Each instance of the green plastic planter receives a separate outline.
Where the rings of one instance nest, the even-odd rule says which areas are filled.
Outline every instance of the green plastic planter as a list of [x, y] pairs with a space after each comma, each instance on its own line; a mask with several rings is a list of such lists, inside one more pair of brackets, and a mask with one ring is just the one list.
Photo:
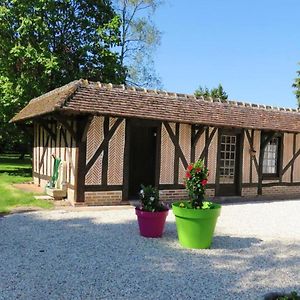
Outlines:
[[185, 248], [203, 249], [210, 248], [218, 216], [220, 215], [221, 209], [221, 205], [214, 203], [215, 207], [212, 209], [206, 209], [202, 210], [183, 208], [179, 207], [180, 203], [187, 203], [182, 201], [180, 202], [176, 202], [172, 204], [173, 212], [176, 218], [176, 224], [179, 241], [181, 245]]

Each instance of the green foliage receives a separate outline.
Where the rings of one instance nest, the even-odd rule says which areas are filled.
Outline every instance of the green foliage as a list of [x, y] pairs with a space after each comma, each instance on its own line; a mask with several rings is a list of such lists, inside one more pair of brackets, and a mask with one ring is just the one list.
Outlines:
[[191, 206], [196, 209], [200, 209], [203, 208], [203, 203], [205, 195], [206, 185], [207, 185], [209, 172], [205, 165], [203, 160], [198, 160], [197, 162], [193, 163], [190, 164], [187, 168], [185, 180], [185, 184], [186, 188], [189, 193], [189, 196], [191, 200]]
[[31, 99], [57, 87], [79, 78], [86, 78], [90, 80], [98, 80], [104, 82], [123, 83], [125, 79], [125, 70], [120, 61], [119, 55], [111, 50], [120, 43], [120, 19], [113, 9], [109, 0], [46, 0], [31, 0], [27, 1], [1, 0], [0, 5], [0, 126], [1, 130], [0, 141], [2, 145], [16, 136], [14, 142], [19, 143], [24, 141], [24, 134], [17, 134], [14, 126], [8, 126], [6, 122]]
[[219, 84], [217, 88], [213, 88], [210, 90], [206, 87], [204, 88], [200, 86], [194, 93], [196, 97], [202, 97], [200, 96], [207, 97], [218, 98], [222, 100], [227, 100], [228, 98], [228, 96], [224, 90], [221, 84]]
[[[209, 209], [213, 209], [216, 208], [216, 205], [212, 202], [207, 201], [203, 201], [203, 204], [201, 208], [203, 210]], [[180, 201], [179, 207], [184, 208], [191, 209], [195, 209], [194, 205], [193, 207], [192, 201], [182, 201], [181, 203]], [[196, 209], [201, 209], [199, 208], [201, 207], [197, 208], [196, 206]]]
[[297, 292], [294, 291], [289, 294], [284, 296], [282, 296], [279, 297], [275, 300], [300, 300], [300, 296], [298, 296]]
[[14, 208], [18, 206], [26, 206], [46, 208], [52, 208], [53, 204], [48, 201], [35, 199], [33, 193], [24, 192], [13, 187], [12, 184], [17, 183], [21, 183], [33, 180], [31, 179], [31, 162], [28, 158], [24, 160], [19, 160], [17, 155], [1, 155], [0, 158], [0, 213], [8, 213]]
[[127, 67], [128, 69], [126, 80], [128, 84], [153, 88], [161, 88], [161, 83], [159, 78], [155, 71], [153, 57], [154, 52], [159, 44], [160, 44], [161, 34], [153, 22], [153, 15], [162, 2], [159, 0], [114, 0], [115, 7], [121, 19], [121, 36], [120, 47], [118, 48], [122, 65]]
[[298, 77], [295, 80], [293, 85], [291, 85], [295, 88], [295, 92], [294, 90], [297, 99], [298, 105], [299, 108], [300, 106], [300, 70], [298, 71], [297, 72]]
[[163, 211], [167, 210], [168, 208], [164, 203], [159, 200], [159, 193], [158, 189], [155, 188], [150, 185], [148, 186], [141, 185], [141, 190], [139, 194], [140, 196], [141, 206], [137, 208], [141, 210], [150, 212]]

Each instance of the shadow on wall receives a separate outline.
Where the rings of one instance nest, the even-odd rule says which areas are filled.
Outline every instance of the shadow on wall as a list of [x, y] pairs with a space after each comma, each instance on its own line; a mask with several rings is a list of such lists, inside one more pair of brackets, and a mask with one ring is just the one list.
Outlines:
[[[0, 267], [1, 276], [0, 289], [7, 298], [14, 298], [21, 295], [24, 299], [29, 298], [43, 299], [45, 296], [56, 299], [196, 299], [260, 299], [266, 292], [295, 289], [299, 273], [299, 244], [287, 244], [274, 241], [267, 242], [254, 238], [223, 236], [216, 236], [211, 250], [190, 250], [181, 248], [177, 240], [176, 227], [173, 222], [167, 222], [164, 237], [160, 239], [147, 239], [139, 236], [137, 222], [130, 219], [124, 219], [120, 222], [116, 221], [118, 212], [106, 211], [101, 214], [91, 213], [92, 218], [79, 213], [56, 212], [55, 220], [47, 218], [47, 214], [36, 213], [13, 215], [4, 218], [1, 223], [1, 241], [0, 248], [2, 260]], [[285, 280], [278, 280], [282, 275]]]

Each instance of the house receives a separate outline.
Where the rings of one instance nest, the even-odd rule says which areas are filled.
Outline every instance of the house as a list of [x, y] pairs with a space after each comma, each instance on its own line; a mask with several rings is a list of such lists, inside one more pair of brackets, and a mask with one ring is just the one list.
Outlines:
[[251, 197], [259, 195], [281, 196], [288, 197], [300, 195], [300, 113], [295, 109], [288, 109], [215, 99], [196, 98], [195, 96], [129, 87], [122, 85], [103, 84], [84, 80], [78, 80], [56, 89], [30, 101], [28, 105], [13, 118], [11, 122], [25, 122], [32, 119], [34, 126], [33, 175], [34, 183], [44, 186], [51, 177], [53, 165], [52, 153], [67, 163], [67, 198], [75, 205], [96, 205], [119, 204], [131, 198], [136, 198], [141, 184], [152, 184], [159, 188], [162, 199], [179, 199], [186, 196], [183, 181], [188, 164], [200, 158], [204, 159], [210, 171], [209, 182], [207, 192], [209, 196], [238, 196]]

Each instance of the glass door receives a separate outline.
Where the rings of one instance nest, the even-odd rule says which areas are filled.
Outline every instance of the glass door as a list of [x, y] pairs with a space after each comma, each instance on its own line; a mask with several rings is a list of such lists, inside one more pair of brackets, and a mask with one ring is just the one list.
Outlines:
[[239, 135], [231, 133], [222, 133], [219, 138], [219, 148], [218, 171], [218, 183], [219, 185], [217, 191], [218, 196], [229, 196], [238, 195], [238, 181], [239, 175], [238, 177], [239, 167]]

